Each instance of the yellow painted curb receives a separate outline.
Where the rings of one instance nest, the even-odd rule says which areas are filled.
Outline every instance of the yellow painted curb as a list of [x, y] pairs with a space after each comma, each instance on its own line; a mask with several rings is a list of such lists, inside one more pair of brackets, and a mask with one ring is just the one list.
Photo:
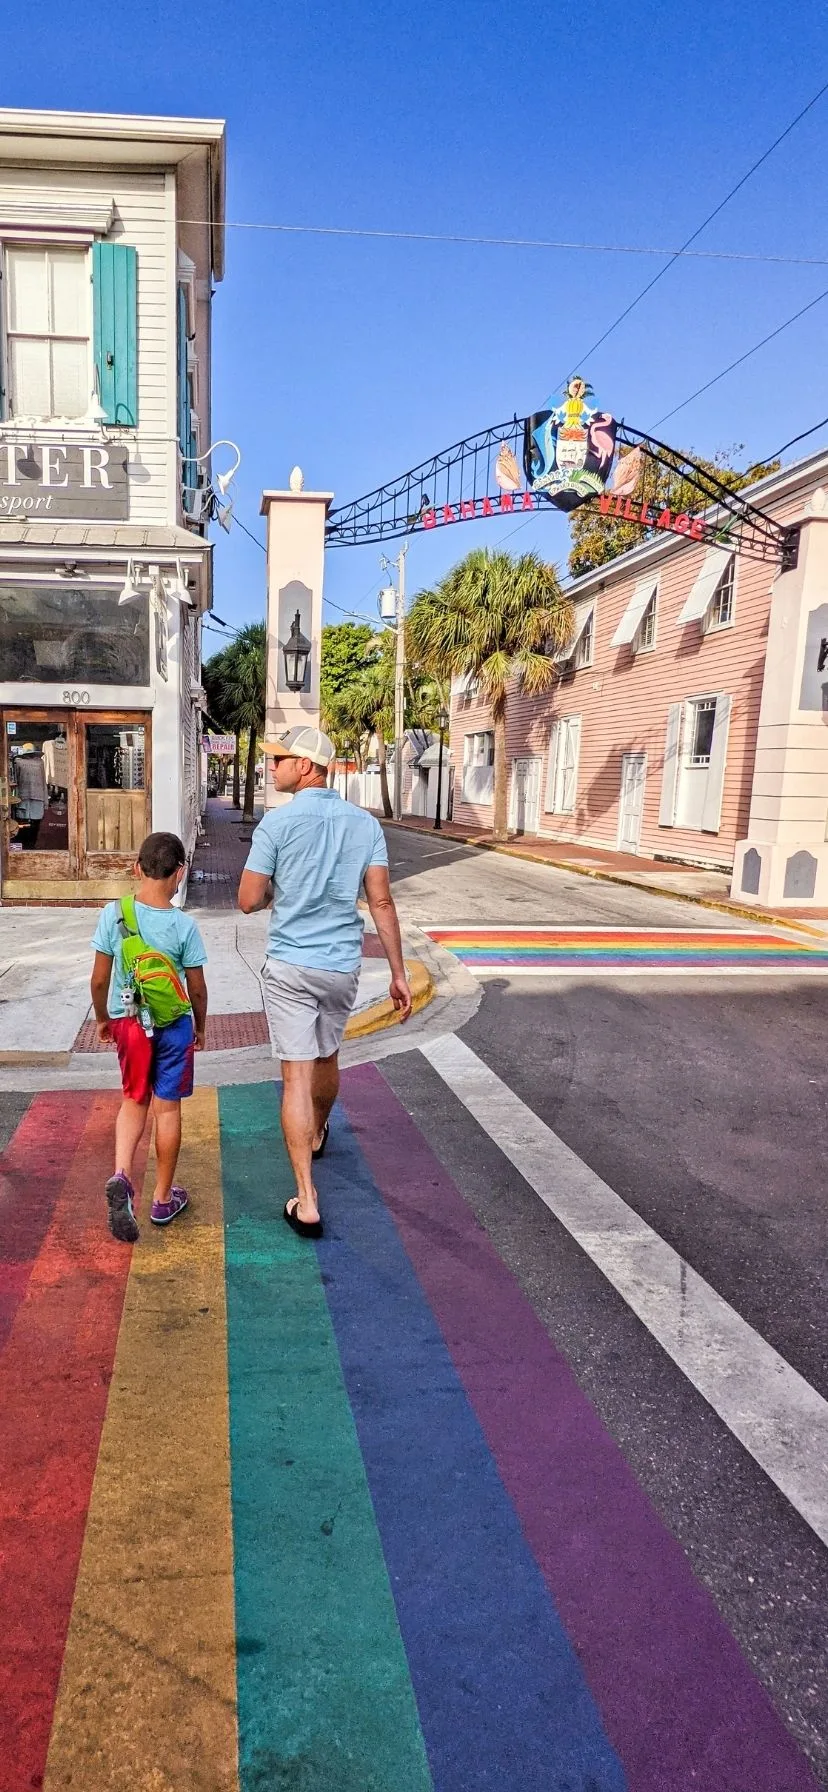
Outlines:
[[[359, 1039], [401, 1023], [390, 997], [386, 997], [353, 1016], [347, 1024], [344, 1037], [346, 1041]], [[412, 992], [412, 1014], [420, 1011], [430, 1003], [435, 993], [433, 981], [425, 965], [419, 960], [406, 961], [406, 972]]]

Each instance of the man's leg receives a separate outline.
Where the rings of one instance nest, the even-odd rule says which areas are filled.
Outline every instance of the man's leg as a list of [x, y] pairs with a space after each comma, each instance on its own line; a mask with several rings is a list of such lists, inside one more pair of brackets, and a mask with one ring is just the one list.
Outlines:
[[315, 1074], [319, 1060], [302, 1060], [292, 1061], [282, 1059], [283, 1088], [281, 1116], [284, 1139], [297, 1185], [298, 1203], [296, 1211], [298, 1218], [309, 1223], [319, 1219], [319, 1214], [316, 1191], [313, 1184], [311, 1155], [316, 1131], [314, 1092]]
[[338, 1054], [334, 1053], [327, 1057], [317, 1059], [313, 1064], [312, 1093], [315, 1127], [313, 1142], [313, 1150], [321, 1146], [324, 1130], [338, 1093], [340, 1079], [339, 1075]]
[[156, 1095], [153, 1099], [155, 1126], [156, 1182], [153, 1198], [153, 1205], [167, 1203], [173, 1181], [181, 1143], [181, 1101], [160, 1098]]

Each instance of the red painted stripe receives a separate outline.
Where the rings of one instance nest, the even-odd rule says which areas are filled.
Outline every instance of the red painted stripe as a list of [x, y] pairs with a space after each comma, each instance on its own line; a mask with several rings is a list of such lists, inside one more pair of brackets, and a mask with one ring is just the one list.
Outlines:
[[0, 1659], [0, 1792], [18, 1792], [41, 1785], [131, 1256], [130, 1248], [115, 1243], [107, 1233], [102, 1185], [108, 1171], [117, 1095], [93, 1096], [81, 1138], [54, 1205], [54, 1211], [0, 1363], [0, 1603], [3, 1649]]
[[55, 1203], [90, 1115], [93, 1099], [92, 1094], [63, 1092], [35, 1097], [4, 1152], [0, 1156], [0, 1350], [8, 1337], [18, 1306], [26, 1290], [31, 1270], [49, 1226]]

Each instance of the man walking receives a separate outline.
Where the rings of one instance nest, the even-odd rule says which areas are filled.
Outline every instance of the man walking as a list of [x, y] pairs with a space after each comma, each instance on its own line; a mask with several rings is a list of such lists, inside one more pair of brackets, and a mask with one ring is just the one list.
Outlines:
[[311, 1163], [325, 1151], [329, 1116], [339, 1089], [338, 1052], [358, 988], [364, 926], [356, 905], [363, 882], [369, 909], [391, 968], [390, 996], [403, 1022], [411, 1012], [412, 998], [405, 972], [398, 919], [390, 888], [386, 842], [377, 820], [327, 787], [327, 774], [336, 752], [330, 738], [314, 727], [294, 727], [280, 740], [264, 743], [276, 790], [293, 795], [293, 802], [268, 811], [256, 830], [238, 893], [238, 906], [247, 914], [273, 904], [263, 981], [273, 1051], [283, 1061], [282, 1127], [298, 1193], [285, 1204], [284, 1218], [302, 1238], [320, 1238], [323, 1232]]

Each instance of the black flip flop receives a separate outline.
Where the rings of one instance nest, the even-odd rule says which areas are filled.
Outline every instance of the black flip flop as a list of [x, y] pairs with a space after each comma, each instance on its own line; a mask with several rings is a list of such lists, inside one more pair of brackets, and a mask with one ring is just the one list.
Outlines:
[[[323, 1237], [323, 1226], [321, 1220], [306, 1222], [300, 1219], [295, 1209], [290, 1211], [290, 1201], [285, 1206], [283, 1216], [286, 1222], [300, 1238], [312, 1240]], [[297, 1200], [294, 1196], [292, 1200]]]
[[329, 1131], [329, 1124], [326, 1120], [323, 1130], [322, 1138], [319, 1146], [312, 1150], [312, 1160], [316, 1161], [323, 1156], [328, 1141]]

